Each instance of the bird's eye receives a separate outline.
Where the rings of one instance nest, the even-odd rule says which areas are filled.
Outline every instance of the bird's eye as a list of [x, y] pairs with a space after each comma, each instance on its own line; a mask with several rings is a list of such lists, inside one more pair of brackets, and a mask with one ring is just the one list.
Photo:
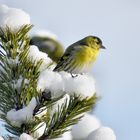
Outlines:
[[96, 44], [98, 44], [98, 45], [102, 43], [100, 39], [98, 38], [95, 39]]

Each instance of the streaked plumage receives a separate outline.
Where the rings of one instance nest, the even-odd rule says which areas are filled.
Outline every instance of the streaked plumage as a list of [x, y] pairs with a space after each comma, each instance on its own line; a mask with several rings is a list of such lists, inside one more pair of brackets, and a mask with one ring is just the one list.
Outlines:
[[88, 71], [92, 65], [93, 63], [96, 59], [99, 53], [100, 48], [106, 48], [102, 46], [102, 41], [97, 37], [93, 36], [89, 36], [69, 46], [66, 50], [64, 54], [61, 58], [54, 70], [55, 71], [66, 71], [72, 74], [84, 73]]

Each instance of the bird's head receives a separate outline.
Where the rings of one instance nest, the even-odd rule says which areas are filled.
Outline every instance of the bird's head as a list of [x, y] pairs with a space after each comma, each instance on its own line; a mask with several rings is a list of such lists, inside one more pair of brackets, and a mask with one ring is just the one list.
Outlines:
[[85, 37], [82, 41], [81, 39], [81, 43], [82, 43], [87, 46], [89, 47], [93, 47], [92, 48], [97, 50], [101, 49], [105, 49], [105, 48], [102, 44], [102, 43], [101, 39], [95, 36], [89, 36]]

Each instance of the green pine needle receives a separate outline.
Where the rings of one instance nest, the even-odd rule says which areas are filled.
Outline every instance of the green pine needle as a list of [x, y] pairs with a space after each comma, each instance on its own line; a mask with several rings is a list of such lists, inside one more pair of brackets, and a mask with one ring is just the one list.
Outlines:
[[58, 106], [58, 111], [54, 113], [49, 121], [46, 125], [47, 125], [47, 127], [44, 134], [38, 139], [40, 140], [51, 139], [60, 137], [64, 133], [69, 130], [69, 128], [70, 126], [75, 124], [83, 117], [85, 112], [90, 111], [93, 106], [94, 105], [95, 105], [97, 98], [95, 94], [93, 97], [87, 98], [83, 98], [79, 96], [73, 95], [75, 96], [70, 96], [69, 102], [67, 98], [62, 105], [63, 106]]

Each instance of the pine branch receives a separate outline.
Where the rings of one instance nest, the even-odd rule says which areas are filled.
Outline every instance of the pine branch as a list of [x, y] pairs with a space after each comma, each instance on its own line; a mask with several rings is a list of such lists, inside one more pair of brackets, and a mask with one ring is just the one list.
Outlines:
[[34, 110], [34, 116], [42, 112], [48, 108], [50, 108], [58, 101], [64, 97], [64, 95], [61, 96], [57, 98], [54, 98], [50, 100], [45, 100], [41, 99], [44, 97], [42, 95], [39, 102], [39, 103]]
[[[42, 60], [35, 62], [31, 62], [28, 57], [30, 38], [28, 37], [28, 33], [32, 27], [32, 25], [26, 25], [14, 34], [8, 27], [4, 30], [0, 29], [0, 42], [1, 42], [0, 46], [3, 51], [0, 50], [0, 109], [4, 114], [0, 114], [0, 118], [6, 122], [5, 126], [7, 131], [14, 135], [18, 136], [23, 133], [33, 134], [39, 128], [41, 123], [46, 123], [46, 128], [43, 135], [38, 139], [41, 140], [50, 139], [60, 137], [64, 133], [69, 130], [70, 126], [75, 124], [83, 117], [83, 113], [88, 111], [95, 105], [96, 99], [96, 95], [90, 98], [83, 98], [79, 96], [73, 95], [75, 96], [70, 96], [70, 99], [65, 101], [62, 106], [58, 106], [58, 111], [52, 114], [49, 114], [49, 108], [55, 104], [59, 100], [63, 97], [55, 98], [57, 99], [46, 100], [46, 97], [43, 97], [43, 93], [41, 91], [37, 91], [37, 81], [40, 74], [39, 69], [42, 63]], [[6, 115], [8, 111], [12, 109], [19, 110], [28, 105], [33, 97], [35, 97], [37, 101], [37, 105], [34, 110], [32, 119], [30, 122], [26, 122], [19, 126], [18, 127], [8, 120]], [[37, 117], [38, 113], [40, 113], [45, 110], [48, 111], [41, 117]]]
[[[11, 90], [12, 92], [11, 96], [12, 94], [13, 96], [9, 99], [13, 99], [12, 97], [17, 98], [16, 101], [17, 104], [20, 104], [20, 100], [22, 98], [21, 102], [23, 102], [21, 104], [25, 104], [27, 105], [32, 97], [36, 96], [38, 95], [33, 95], [37, 93], [36, 88], [37, 83], [37, 79], [39, 75], [39, 68], [42, 62], [40, 61], [36, 63], [34, 62], [33, 64], [32, 62], [28, 60], [27, 56], [28, 54], [29, 44], [30, 40], [27, 34], [31, 28], [33, 26], [29, 25], [27, 25], [25, 26], [15, 33], [14, 33], [7, 27], [6, 31], [0, 30], [0, 36], [2, 49], [4, 50], [6, 54], [1, 53], [0, 56], [1, 63], [0, 61], [1, 68], [0, 73], [1, 73], [0, 77], [1, 83], [1, 92], [6, 92], [9, 96], [9, 92]], [[21, 85], [20, 90], [12, 90], [11, 89], [14, 89], [15, 84], [17, 83], [19, 78], [23, 78], [22, 83], [22, 87]], [[29, 83], [27, 85], [25, 82], [26, 78], [27, 79]], [[9, 89], [9, 90], [5, 90], [5, 88]], [[10, 104], [13, 106], [13, 103]], [[4, 95], [3, 93], [2, 96]]]
[[[32, 25], [26, 25], [14, 34], [8, 27], [4, 30], [3, 31], [0, 27], [0, 37], [1, 47], [4, 51], [0, 51], [0, 111], [4, 112], [5, 114], [10, 110], [15, 108], [17, 110], [21, 109], [29, 103], [32, 98], [32, 97], [36, 97], [41, 96], [41, 93], [36, 89], [37, 85], [37, 81], [39, 74], [39, 69], [42, 62], [42, 61], [35, 62], [31, 62], [28, 58], [28, 54], [30, 39], [27, 34], [30, 30], [32, 27]], [[28, 124], [27, 124], [23, 127], [16, 127], [7, 120], [6, 115], [2, 115], [4, 116], [0, 116], [7, 124], [5, 126], [7, 130], [8, 131], [13, 134], [18, 135], [26, 131], [32, 131], [28, 129]], [[16, 87], [18, 83], [20, 79], [20, 84], [18, 88]], [[26, 129], [25, 131], [25, 127], [26, 125]]]
[[66, 100], [65, 103], [60, 106], [58, 106], [58, 112], [55, 112], [52, 116], [48, 123], [47, 124], [46, 123], [47, 127], [44, 133], [39, 139], [40, 140], [44, 140], [56, 138], [60, 137], [61, 135], [67, 131], [68, 131], [70, 126], [75, 124], [84, 116], [83, 112], [84, 113], [90, 110], [95, 104], [97, 98], [96, 95], [90, 98], [83, 98], [79, 96], [78, 98], [75, 94], [74, 96], [70, 96], [69, 102], [66, 98]]

